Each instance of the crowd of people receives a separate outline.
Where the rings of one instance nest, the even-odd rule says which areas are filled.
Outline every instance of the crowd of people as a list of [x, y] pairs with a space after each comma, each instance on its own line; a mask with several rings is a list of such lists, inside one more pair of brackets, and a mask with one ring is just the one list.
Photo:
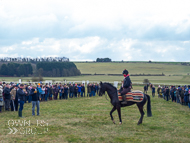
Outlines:
[[[34, 117], [35, 113], [35, 108], [37, 105], [37, 115], [39, 115], [40, 106], [40, 102], [45, 102], [51, 100], [60, 100], [64, 99], [67, 100], [68, 98], [89, 97], [96, 96], [96, 94], [99, 95], [99, 84], [93, 84], [89, 83], [85, 89], [85, 84], [76, 84], [78, 83], [71, 84], [73, 83], [65, 84], [57, 83], [53, 85], [49, 84], [44, 84], [40, 83], [34, 84], [28, 84], [30, 85], [24, 84], [5, 83], [0, 82], [0, 113], [2, 112], [2, 108], [4, 105], [5, 111], [18, 111], [18, 113], [19, 117], [23, 117], [22, 116], [23, 105], [26, 103], [32, 103], [32, 114]], [[19, 105], [19, 110], [18, 108]]]
[[[178, 103], [182, 105], [189, 106], [190, 109], [190, 85], [186, 86], [187, 85], [183, 86], [161, 86], [159, 85], [157, 89], [157, 93], [159, 98], [162, 98], [167, 101], [172, 100], [170, 101]], [[150, 87], [152, 91], [152, 97], [155, 97], [156, 90], [154, 85], [150, 84]], [[144, 93], [147, 93], [149, 85], [149, 84], [144, 86]]]

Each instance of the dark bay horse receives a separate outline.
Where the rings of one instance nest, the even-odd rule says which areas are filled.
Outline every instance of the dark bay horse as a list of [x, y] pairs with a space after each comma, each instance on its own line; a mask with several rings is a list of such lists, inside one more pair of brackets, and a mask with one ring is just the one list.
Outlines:
[[127, 104], [121, 104], [121, 102], [120, 102], [118, 97], [117, 88], [112, 85], [113, 84], [108, 83], [104, 83], [100, 82], [100, 88], [99, 95], [102, 96], [102, 94], [105, 94], [105, 90], [107, 92], [109, 97], [110, 97], [111, 101], [112, 106], [113, 104], [113, 108], [110, 113], [111, 119], [115, 125], [115, 122], [113, 118], [112, 113], [117, 109], [118, 114], [120, 122], [119, 124], [122, 124], [121, 115], [121, 107], [132, 106], [130, 105], [136, 104], [139, 109], [139, 110], [141, 114], [141, 116], [138, 122], [138, 126], [140, 124], [142, 124], [143, 119], [145, 112], [144, 114], [143, 107], [147, 101], [147, 116], [150, 117], [152, 116], [151, 109], [151, 105], [150, 96], [146, 94], [144, 94], [144, 97], [142, 101], [140, 102], [127, 101]]

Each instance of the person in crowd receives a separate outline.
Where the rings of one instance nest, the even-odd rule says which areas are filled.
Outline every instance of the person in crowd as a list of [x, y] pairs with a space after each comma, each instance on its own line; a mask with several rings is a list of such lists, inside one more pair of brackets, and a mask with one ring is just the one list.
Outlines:
[[85, 98], [85, 88], [84, 84], [82, 84], [81, 89], [81, 97], [83, 97], [83, 94]]
[[[27, 98], [28, 94], [25, 94], [25, 96], [24, 100], [25, 98], [24, 103], [26, 103]], [[24, 85], [23, 91], [26, 92], [27, 92], [26, 87], [26, 85]]]
[[68, 97], [68, 91], [69, 89], [67, 85], [68, 84], [64, 85], [64, 99], [66, 99], [67, 101]]
[[42, 98], [41, 93], [42, 95], [42, 89], [40, 85], [40, 82], [37, 87], [37, 93], [39, 97], [40, 102]]
[[98, 96], [99, 94], [99, 84], [97, 84], [96, 87], [96, 92]]
[[90, 82], [87, 86], [87, 97], [91, 97], [91, 85]]
[[54, 100], [57, 100], [59, 89], [56, 84], [54, 87]]
[[189, 95], [188, 100], [188, 105], [190, 109], [190, 87], [189, 85], [188, 91]]
[[69, 97], [72, 98], [73, 98], [74, 89], [73, 84], [70, 84], [69, 91]]
[[10, 105], [11, 96], [10, 93], [10, 88], [9, 84], [6, 84], [6, 87], [4, 89], [5, 103], [5, 110], [8, 111], [9, 111]]
[[188, 91], [188, 87], [184, 86], [184, 93], [185, 91], [184, 96], [184, 105], [187, 106], [188, 104], [188, 94], [189, 96]]
[[167, 86], [165, 90], [165, 93], [166, 101], [169, 101], [169, 96], [170, 92], [168, 86]]
[[176, 87], [174, 86], [173, 91], [174, 95], [173, 93], [174, 98], [173, 96], [173, 102], [176, 102]]
[[53, 90], [52, 86], [50, 86], [50, 88], [48, 90], [49, 96], [49, 100], [52, 100]]
[[32, 116], [35, 116], [35, 108], [37, 105], [37, 116], [41, 115], [39, 114], [40, 106], [39, 97], [37, 93], [37, 88], [36, 90], [37, 86], [36, 85], [32, 85], [32, 90], [31, 88], [30, 96], [32, 96]]
[[144, 88], [144, 94], [147, 94], [147, 85], [145, 85]]
[[[18, 86], [13, 86], [15, 87], [11, 90], [10, 95], [11, 93], [11, 111], [18, 111], [18, 99], [17, 92]], [[17, 103], [17, 107], [15, 106]], [[17, 98], [17, 99], [16, 100], [16, 98]]]
[[1, 82], [0, 89], [0, 114], [2, 109], [2, 108], [4, 104], [3, 93], [3, 89], [2, 84]]
[[180, 103], [180, 97], [179, 88], [177, 88], [176, 91], [176, 99], [177, 103]]
[[65, 97], [65, 91], [64, 86], [61, 87], [62, 95], [62, 99], [66, 98]]
[[[28, 90], [28, 85], [26, 84], [25, 83], [23, 91], [29, 93]], [[25, 101], [26, 104], [26, 101], [29, 101], [29, 97], [28, 94], [26, 94]]]
[[80, 84], [78, 86], [78, 97], [82, 96], [81, 95], [81, 90], [82, 88]]
[[32, 99], [32, 96], [30, 96], [30, 92], [32, 88], [31, 84], [29, 88], [28, 86], [29, 91], [28, 89], [28, 96], [29, 98], [28, 103], [31, 103]]
[[41, 96], [42, 97], [41, 101], [44, 101], [45, 99], [45, 86], [40, 86], [42, 87], [42, 91]]
[[18, 111], [19, 117], [22, 117], [22, 112], [25, 100], [25, 97], [27, 93], [28, 92], [24, 92], [23, 89], [24, 89], [24, 85], [22, 84], [20, 84], [20, 87], [17, 92], [18, 94], [18, 103], [20, 104], [19, 113]]
[[59, 98], [60, 100], [64, 98], [64, 94], [62, 94], [62, 93], [64, 89], [62, 85], [61, 84], [58, 86], [59, 90]]
[[159, 84], [157, 91], [158, 95], [158, 97], [161, 97], [162, 93], [162, 90]]
[[74, 87], [74, 93], [76, 99], [77, 97], [78, 87], [76, 83]]
[[49, 91], [48, 93], [49, 89], [49, 87], [46, 83], [45, 90], [45, 100], [46, 102], [49, 96]]
[[184, 87], [182, 87], [181, 89], [180, 98], [180, 102], [182, 106], [184, 103]]
[[162, 96], [164, 100], [165, 98], [165, 86], [163, 86], [162, 89]]
[[152, 97], [155, 97], [155, 88], [153, 84], [152, 89]]
[[95, 88], [95, 84], [92, 84], [91, 89], [92, 96], [95, 96], [96, 89]]

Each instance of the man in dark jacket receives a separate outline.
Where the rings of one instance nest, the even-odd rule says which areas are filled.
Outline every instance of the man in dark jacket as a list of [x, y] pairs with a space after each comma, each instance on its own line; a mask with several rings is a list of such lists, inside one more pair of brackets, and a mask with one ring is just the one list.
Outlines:
[[85, 87], [83, 83], [82, 85], [81, 88], [82, 86], [81, 91], [81, 97], [83, 97], [83, 94], [85, 98]]
[[11, 92], [10, 89], [9, 84], [6, 84], [6, 87], [4, 89], [5, 103], [5, 110], [8, 111], [9, 111], [10, 105], [11, 96], [10, 93]]
[[168, 86], [167, 86], [165, 90], [166, 101], [170, 100], [169, 99], [169, 94], [170, 92]]
[[24, 85], [22, 84], [20, 84], [20, 87], [17, 92], [18, 96], [18, 102], [20, 105], [19, 112], [18, 113], [19, 117], [22, 117], [22, 113], [23, 107], [25, 100], [25, 98], [26, 94], [28, 93], [23, 91]]
[[126, 94], [131, 91], [132, 84], [127, 70], [125, 69], [123, 72], [123, 76], [125, 77], [123, 81], [123, 91], [121, 91], [121, 96], [123, 96], [123, 100], [125, 101], [121, 102], [121, 104], [127, 104], [126, 98]]
[[78, 87], [76, 83], [74, 87], [74, 93], [76, 99], [77, 97]]
[[57, 100], [58, 93], [59, 91], [59, 89], [56, 84], [54, 88], [53, 87], [54, 93], [54, 100]]
[[72, 98], [73, 98], [74, 89], [73, 84], [70, 84], [69, 90], [70, 92], [69, 93], [69, 97]]
[[95, 84], [92, 84], [91, 89], [92, 96], [95, 96], [96, 91], [95, 86]]
[[35, 106], [37, 106], [37, 116], [39, 116], [40, 105], [38, 93], [37, 95], [37, 88], [36, 90], [37, 86], [35, 85], [33, 85], [31, 91], [30, 92], [30, 96], [32, 96], [32, 116], [35, 116]]

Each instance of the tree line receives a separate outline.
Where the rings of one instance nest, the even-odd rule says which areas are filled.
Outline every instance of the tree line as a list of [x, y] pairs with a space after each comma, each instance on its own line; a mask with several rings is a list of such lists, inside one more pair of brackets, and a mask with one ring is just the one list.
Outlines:
[[61, 77], [74, 76], [81, 75], [80, 69], [79, 71], [76, 66], [73, 62], [39, 62], [41, 63], [37, 63], [37, 67], [38, 73], [36, 73], [40, 76], [43, 76], [41, 75], [48, 77]]
[[111, 62], [113, 61], [109, 58], [98, 58], [97, 57], [96, 62]]
[[33, 70], [31, 63], [24, 64], [16, 63], [11, 63], [13, 62], [6, 64], [2, 64], [0, 70], [0, 75], [3, 76], [12, 76], [19, 77], [38, 76], [55, 77], [59, 77], [74, 76], [81, 75], [80, 69], [79, 71], [76, 66], [73, 62], [41, 62], [36, 64], [36, 70]]
[[31, 65], [32, 64], [23, 64], [13, 63], [10, 63], [6, 64], [2, 64], [0, 71], [0, 75], [5, 76], [18, 76], [18, 77], [22, 76], [26, 76], [26, 77], [33, 74], [33, 69]]

